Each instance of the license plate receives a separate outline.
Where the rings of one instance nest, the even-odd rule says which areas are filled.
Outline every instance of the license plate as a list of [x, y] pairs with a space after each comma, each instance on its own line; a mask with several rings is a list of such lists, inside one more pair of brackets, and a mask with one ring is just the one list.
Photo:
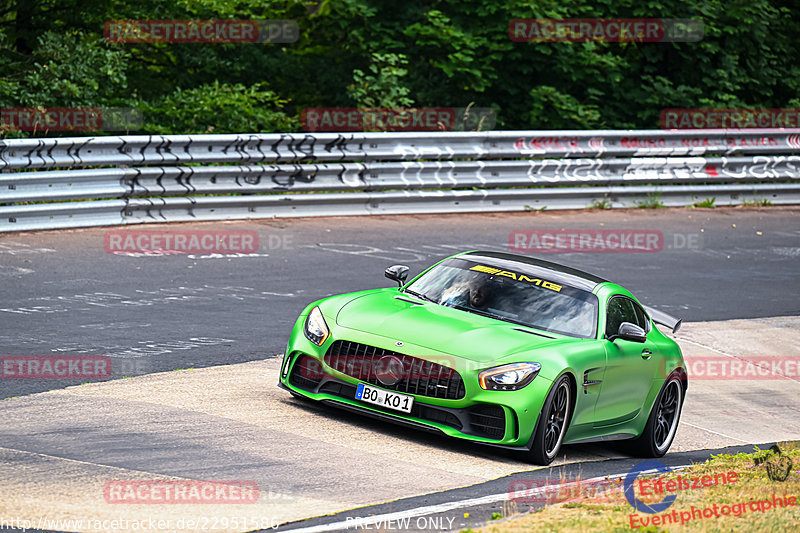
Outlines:
[[414, 397], [385, 390], [361, 383], [360, 383], [355, 394], [355, 398], [373, 404], [408, 413], [410, 413], [413, 405]]

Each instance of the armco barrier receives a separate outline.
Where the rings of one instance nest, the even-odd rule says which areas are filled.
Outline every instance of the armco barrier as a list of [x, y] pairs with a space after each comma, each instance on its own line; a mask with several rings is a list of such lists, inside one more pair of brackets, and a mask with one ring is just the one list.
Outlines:
[[656, 194], [664, 206], [685, 205], [714, 196], [718, 206], [766, 199], [773, 204], [800, 204], [800, 130], [497, 131], [493, 132], [198, 135], [25, 139], [0, 140], [0, 232], [156, 222], [302, 216], [497, 211], [584, 208], [602, 200], [614, 207], [630, 207]]

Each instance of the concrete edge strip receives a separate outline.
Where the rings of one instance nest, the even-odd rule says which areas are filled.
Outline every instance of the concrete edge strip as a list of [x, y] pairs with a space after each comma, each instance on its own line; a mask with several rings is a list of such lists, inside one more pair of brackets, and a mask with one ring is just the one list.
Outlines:
[[[403, 511], [349, 520], [309, 527], [283, 530], [287, 533], [321, 533], [331, 531], [338, 531], [343, 529], [356, 528], [399, 520], [444, 512], [455, 509], [493, 503], [510, 499], [507, 492], [480, 497], [454, 501], [436, 505], [420, 507]], [[572, 487], [580, 483], [590, 483], [621, 478], [628, 475], [628, 472], [616, 474], [567, 483], [551, 483], [540, 488], [549, 495], [565, 488]], [[674, 471], [682, 470], [692, 466], [690, 463], [669, 468]], [[658, 473], [657, 468], [640, 472], [644, 475]]]

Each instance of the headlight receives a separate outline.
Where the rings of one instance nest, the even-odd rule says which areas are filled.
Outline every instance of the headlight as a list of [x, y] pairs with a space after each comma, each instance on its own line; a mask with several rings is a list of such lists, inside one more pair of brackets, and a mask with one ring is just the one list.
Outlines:
[[526, 386], [531, 383], [538, 373], [541, 367], [540, 363], [514, 363], [490, 369], [484, 371], [479, 374], [479, 380], [481, 388], [488, 390], [517, 390]]
[[310, 341], [319, 346], [321, 346], [330, 335], [329, 329], [318, 306], [314, 307], [309, 314], [305, 323], [304, 330], [305, 335]]

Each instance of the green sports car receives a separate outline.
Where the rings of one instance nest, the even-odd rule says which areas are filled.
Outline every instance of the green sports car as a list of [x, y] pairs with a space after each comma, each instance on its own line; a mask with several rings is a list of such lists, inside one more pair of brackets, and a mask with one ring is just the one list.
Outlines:
[[408, 267], [396, 264], [384, 272], [401, 287], [374, 289], [328, 297], [310, 304], [300, 315], [291, 334], [278, 383], [292, 394], [404, 425], [503, 448], [525, 450], [533, 462], [544, 465], [551, 463], [563, 444], [626, 439], [632, 452], [647, 457], [663, 457], [674, 439], [687, 386], [685, 366], [679, 346], [656, 327], [655, 322], [676, 332], [681, 320], [642, 306], [626, 288], [593, 275], [546, 261], [505, 253], [472, 251], [445, 258], [406, 283]]

